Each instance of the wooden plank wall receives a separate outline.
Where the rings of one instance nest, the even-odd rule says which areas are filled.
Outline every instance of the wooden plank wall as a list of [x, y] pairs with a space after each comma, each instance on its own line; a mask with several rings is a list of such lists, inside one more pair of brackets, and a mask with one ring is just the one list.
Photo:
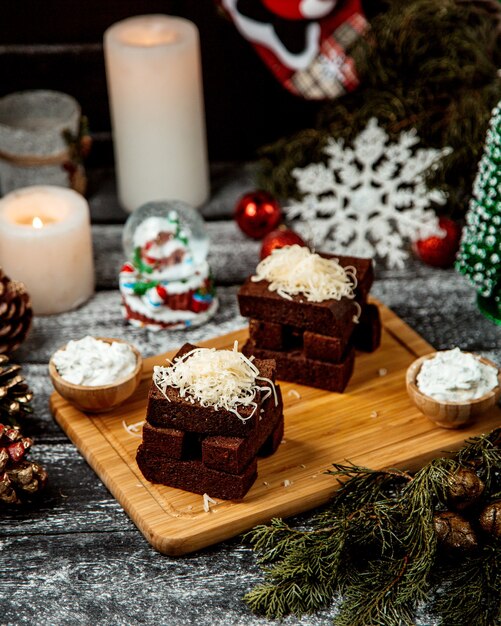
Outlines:
[[[195, 22], [200, 29], [210, 158], [214, 161], [253, 159], [257, 147], [313, 123], [319, 105], [293, 97], [278, 84], [247, 42], [239, 35], [231, 23], [220, 16], [212, 0], [2, 0], [0, 27], [0, 95], [23, 89], [49, 88], [63, 91], [77, 98], [90, 120], [92, 132], [106, 145], [109, 141], [110, 126], [102, 47], [102, 36], [105, 29], [119, 19], [138, 14], [163, 13], [183, 16]], [[93, 156], [102, 164], [111, 163], [111, 149], [96, 149]]]

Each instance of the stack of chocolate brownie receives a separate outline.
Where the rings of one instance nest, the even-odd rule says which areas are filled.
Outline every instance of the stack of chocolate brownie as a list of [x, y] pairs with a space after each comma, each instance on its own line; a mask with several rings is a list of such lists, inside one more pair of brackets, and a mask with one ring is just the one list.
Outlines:
[[301, 295], [295, 295], [288, 299], [269, 289], [269, 282], [262, 280], [256, 283], [249, 277], [240, 290], [238, 298], [241, 315], [250, 318], [249, 327], [250, 338], [242, 349], [247, 356], [252, 355], [260, 359], [275, 359], [277, 366], [277, 375], [279, 379], [337, 392], [344, 390], [353, 372], [355, 349], [371, 352], [379, 346], [381, 334], [381, 322], [377, 306], [366, 301], [374, 278], [372, 260], [355, 257], [321, 254], [325, 258], [336, 258], [342, 267], [355, 267], [357, 282], [354, 299], [343, 297], [339, 300], [325, 300], [321, 302], [311, 302]]
[[[231, 411], [206, 407], [181, 396], [177, 388], [167, 387], [165, 395], [153, 381], [149, 393], [146, 420], [143, 430], [143, 442], [138, 448], [136, 460], [141, 471], [149, 481], [223, 499], [242, 499], [257, 477], [257, 457], [267, 456], [275, 452], [282, 439], [284, 430], [283, 403], [279, 386], [275, 385], [276, 392], [263, 399], [264, 394], [258, 391], [256, 396], [257, 408], [251, 416], [252, 406], [243, 406], [237, 409], [243, 420]], [[256, 359], [254, 363], [263, 377], [275, 382], [275, 365], [273, 361]], [[186, 343], [177, 354], [174, 361], [196, 347]]]

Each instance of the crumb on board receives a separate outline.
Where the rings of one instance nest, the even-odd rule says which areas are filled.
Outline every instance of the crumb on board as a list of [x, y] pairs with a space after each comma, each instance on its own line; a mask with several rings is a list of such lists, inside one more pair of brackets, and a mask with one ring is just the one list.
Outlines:
[[372, 418], [376, 418], [379, 415], [377, 411], [373, 410], [370, 414], [371, 419]]
[[269, 482], [265, 481], [264, 480], [262, 484], [265, 486], [269, 486]]
[[282, 439], [280, 443], [282, 444], [286, 444], [287, 443], [286, 439]]
[[285, 479], [282, 484], [286, 488], [292, 485], [293, 483], [294, 482], [288, 479]]
[[386, 368], [380, 368], [378, 371], [379, 376], [382, 377], [387, 375], [388, 371]]
[[293, 397], [300, 400], [301, 396], [298, 391], [294, 389], [290, 389], [287, 394], [289, 397]]

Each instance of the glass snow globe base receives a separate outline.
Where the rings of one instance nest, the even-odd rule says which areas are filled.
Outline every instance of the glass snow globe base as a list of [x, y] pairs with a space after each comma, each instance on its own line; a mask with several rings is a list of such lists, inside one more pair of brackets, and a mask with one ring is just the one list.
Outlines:
[[488, 297], [477, 295], [477, 305], [482, 314], [496, 324], [501, 325], [501, 292], [499, 291], [492, 296]]

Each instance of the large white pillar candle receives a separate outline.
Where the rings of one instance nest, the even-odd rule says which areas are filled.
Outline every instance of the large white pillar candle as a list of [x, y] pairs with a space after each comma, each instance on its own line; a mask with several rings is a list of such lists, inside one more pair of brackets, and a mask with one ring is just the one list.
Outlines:
[[114, 143], [119, 200], [126, 210], [132, 211], [148, 201], [169, 200], [182, 200], [196, 206], [202, 204], [209, 196], [208, 170], [198, 30], [194, 24], [184, 19], [162, 15], [151, 15], [128, 18], [111, 26], [105, 33], [104, 44]]
[[63, 312], [75, 308], [87, 300], [94, 292], [94, 277], [91, 230], [88, 204], [83, 196], [72, 190], [54, 186], [34, 186], [14, 191], [0, 200], [0, 265], [11, 278], [24, 282], [31, 297], [34, 313], [43, 315]]

